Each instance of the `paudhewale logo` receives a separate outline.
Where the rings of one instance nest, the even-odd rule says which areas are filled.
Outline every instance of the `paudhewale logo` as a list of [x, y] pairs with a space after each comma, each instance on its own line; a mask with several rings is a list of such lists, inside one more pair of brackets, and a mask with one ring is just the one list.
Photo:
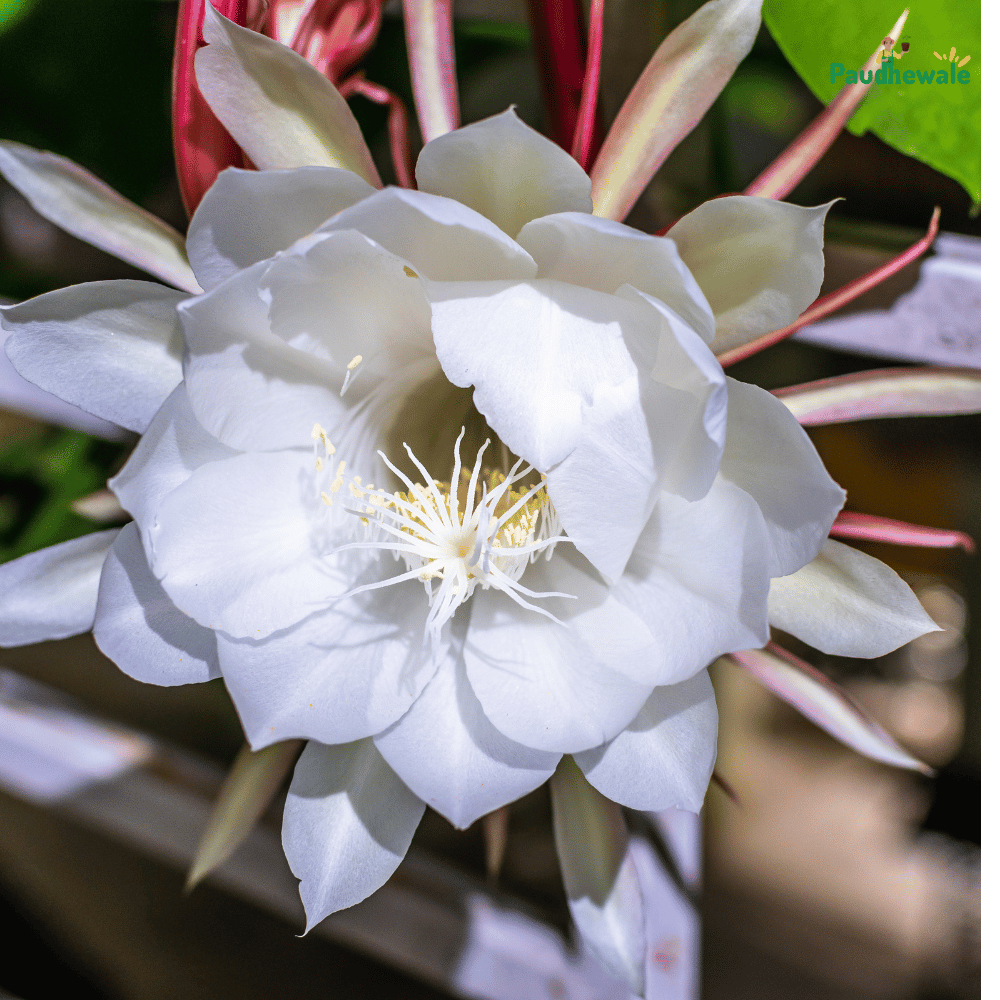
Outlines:
[[951, 47], [950, 53], [943, 55], [934, 50], [934, 57], [949, 67], [936, 69], [904, 69], [896, 64], [905, 57], [910, 50], [909, 41], [901, 41], [899, 51], [895, 51], [893, 40], [886, 36], [876, 58], [879, 68], [875, 70], [847, 70], [843, 63], [830, 63], [830, 84], [842, 86], [859, 83], [872, 84], [965, 85], [971, 83], [971, 72], [963, 68], [971, 60], [971, 54], [958, 58], [956, 47]]

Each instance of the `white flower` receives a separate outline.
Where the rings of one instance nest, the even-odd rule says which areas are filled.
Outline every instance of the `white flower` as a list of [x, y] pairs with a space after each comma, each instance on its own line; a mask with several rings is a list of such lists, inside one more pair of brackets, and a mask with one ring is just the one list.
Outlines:
[[[284, 844], [312, 923], [374, 892], [399, 864], [427, 803], [460, 827], [541, 785], [567, 753], [603, 795], [636, 809], [699, 808], [714, 762], [717, 718], [706, 666], [718, 655], [767, 642], [770, 580], [781, 576], [781, 626], [796, 632], [797, 614], [821, 592], [864, 590], [846, 567], [831, 584], [815, 567], [802, 587], [799, 572], [817, 556], [843, 499], [797, 422], [771, 394], [726, 378], [708, 347], [717, 323], [753, 334], [783, 326], [816, 297], [822, 274], [822, 209], [740, 197], [708, 202], [660, 239], [590, 215], [589, 180], [572, 158], [507, 113], [439, 138], [425, 147], [416, 166], [420, 191], [375, 190], [350, 171], [321, 167], [222, 174], [192, 219], [187, 250], [203, 294], [192, 297], [131, 281], [58, 291], [0, 313], [21, 373], [65, 398], [145, 433], [113, 487], [134, 524], [24, 558], [0, 571], [0, 640], [22, 643], [93, 628], [100, 647], [132, 677], [162, 685], [224, 678], [254, 748], [293, 737], [308, 739], [286, 806]], [[890, 637], [846, 600], [842, 620], [820, 638], [829, 646], [863, 633], [870, 656], [925, 628], [896, 620]]]

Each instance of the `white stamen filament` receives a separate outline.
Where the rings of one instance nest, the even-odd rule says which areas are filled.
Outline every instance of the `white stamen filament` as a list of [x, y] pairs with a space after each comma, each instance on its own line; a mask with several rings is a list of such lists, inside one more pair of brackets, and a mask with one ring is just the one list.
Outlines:
[[[389, 493], [369, 485], [362, 490], [360, 476], [348, 485], [355, 500], [367, 499], [363, 509], [346, 508], [361, 519], [367, 539], [338, 546], [336, 550], [361, 549], [388, 551], [406, 564], [407, 572], [348, 591], [340, 599], [415, 578], [424, 583], [430, 606], [425, 632], [436, 646], [445, 625], [461, 604], [471, 597], [477, 587], [500, 589], [519, 605], [559, 622], [550, 612], [526, 600], [574, 595], [534, 592], [517, 583], [528, 565], [544, 553], [550, 557], [556, 543], [567, 540], [541, 481], [520, 493], [513, 487], [535, 470], [519, 459], [506, 474], [482, 468], [488, 440], [480, 447], [471, 473], [462, 467], [459, 449], [465, 432], [464, 427], [455, 444], [453, 472], [449, 486], [435, 480], [406, 443], [403, 447], [425, 482], [413, 482], [380, 451], [382, 462], [406, 485], [407, 493]], [[343, 462], [331, 490], [335, 492], [343, 482]], [[327, 493], [321, 492], [322, 503], [332, 505]], [[461, 486], [467, 487], [463, 505], [459, 496]]]

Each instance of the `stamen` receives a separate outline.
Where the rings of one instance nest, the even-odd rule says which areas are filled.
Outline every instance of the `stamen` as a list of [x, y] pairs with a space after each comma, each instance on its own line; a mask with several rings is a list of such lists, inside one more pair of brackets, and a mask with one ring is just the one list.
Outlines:
[[[471, 471], [461, 463], [460, 446], [465, 434], [464, 427], [455, 442], [451, 483], [437, 481], [404, 441], [404, 449], [424, 482], [416, 482], [395, 466], [382, 451], [377, 454], [405, 486], [406, 492], [389, 493], [370, 484], [362, 489], [360, 475], [348, 484], [353, 499], [366, 501], [364, 508], [348, 508], [362, 523], [365, 540], [340, 545], [336, 551], [363, 549], [387, 551], [407, 565], [405, 573], [353, 589], [338, 599], [416, 578], [424, 583], [430, 606], [425, 632], [436, 646], [445, 625], [460, 605], [470, 598], [477, 587], [499, 589], [519, 605], [558, 621], [552, 614], [524, 598], [573, 597], [562, 593], [536, 593], [517, 583], [528, 565], [544, 553], [549, 559], [556, 544], [567, 540], [544, 486], [544, 476], [532, 486], [517, 485], [536, 470], [519, 458], [507, 472], [482, 467], [489, 440], [479, 449]], [[335, 492], [343, 482], [345, 463], [341, 462], [331, 491]]]

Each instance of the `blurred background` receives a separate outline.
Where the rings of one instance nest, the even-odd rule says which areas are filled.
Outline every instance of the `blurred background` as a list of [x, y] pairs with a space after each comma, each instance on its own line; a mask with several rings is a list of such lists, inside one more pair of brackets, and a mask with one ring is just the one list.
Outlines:
[[[979, 996], [980, 595], [978, 554], [872, 545], [865, 548], [904, 575], [942, 630], [876, 661], [840, 660], [777, 637], [844, 686], [898, 741], [937, 770], [931, 778], [880, 766], [840, 746], [726, 660], [712, 668], [722, 719], [718, 768], [740, 801], [711, 787], [704, 812], [704, 874], [685, 891], [702, 915], [702, 994], [706, 1000], [884, 998], [931, 1000]], [[453, 995], [435, 970], [453, 964], [465, 932], [448, 922], [459, 901], [479, 892], [512, 902], [562, 934], [569, 931], [544, 789], [512, 806], [506, 855], [497, 881], [487, 880], [482, 824], [460, 833], [429, 811], [416, 837], [416, 863], [397, 883], [400, 900], [420, 903], [399, 926], [430, 928], [442, 955], [421, 964], [411, 956], [436, 947], [429, 939], [392, 952], [377, 933], [295, 936], [300, 926], [277, 886], [269, 903], [239, 890], [240, 876], [183, 895], [183, 849], [152, 851], [149, 827], [196, 798], [207, 804], [243, 739], [221, 682], [173, 690], [140, 685], [123, 676], [85, 637], [0, 652], [0, 707], [72, 703], [85, 716], [108, 720], [116, 754], [137, 764], [167, 791], [128, 822], [108, 822], [109, 805], [65, 808], [0, 789], [0, 994], [143, 1000], [189, 997], [435, 997]], [[170, 133], [170, 68], [177, 4], [166, 0], [0, 0], [0, 137], [63, 154], [181, 230], [187, 225], [173, 169]], [[811, 205], [842, 197], [829, 216], [825, 292], [889, 259], [923, 234], [935, 204], [942, 208], [941, 230], [960, 236], [937, 254], [978, 266], [979, 208], [960, 183], [873, 137], [845, 133], [788, 200]], [[833, 477], [848, 490], [848, 508], [979, 536], [979, 417], [926, 418], [841, 423], [809, 431]], [[654, 233], [707, 198], [743, 189], [822, 108], [765, 27], [720, 99], [665, 164], [628, 219]], [[134, 443], [50, 425], [12, 410], [0, 412], [0, 561], [95, 529], [80, 501], [101, 488]], [[544, 132], [549, 123], [523, 0], [456, 0], [456, 47], [463, 122], [516, 106], [521, 117]], [[145, 275], [54, 228], [0, 180], [0, 301], [13, 302], [74, 282]], [[797, 337], [731, 369], [732, 376], [769, 388], [920, 359], [877, 349], [880, 325], [899, 296], [946, 294], [923, 285], [919, 261], [849, 307], [872, 335], [837, 351]], [[699, 5], [669, 0], [607, 0], [601, 107], [605, 129], [663, 36]], [[368, 78], [397, 92], [412, 109], [399, 4], [392, 0], [364, 68]], [[384, 110], [351, 99], [384, 178], [392, 177]], [[954, 315], [978, 315], [978, 281], [960, 286]], [[246, 851], [233, 860], [248, 880], [254, 861]], [[280, 808], [264, 819], [273, 846]], [[545, 996], [573, 996], [553, 978]]]

